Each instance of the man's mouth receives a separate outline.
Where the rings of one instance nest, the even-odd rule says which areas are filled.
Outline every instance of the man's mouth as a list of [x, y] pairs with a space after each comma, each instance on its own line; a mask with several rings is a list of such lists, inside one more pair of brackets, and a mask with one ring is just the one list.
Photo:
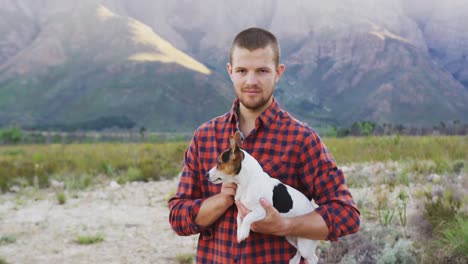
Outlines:
[[254, 95], [260, 93], [260, 91], [258, 90], [244, 90], [243, 93], [250, 95]]

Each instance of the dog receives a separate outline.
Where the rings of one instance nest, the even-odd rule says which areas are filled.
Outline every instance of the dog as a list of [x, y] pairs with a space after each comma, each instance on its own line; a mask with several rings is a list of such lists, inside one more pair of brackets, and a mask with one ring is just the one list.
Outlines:
[[[272, 204], [279, 212], [284, 217], [292, 217], [306, 214], [311, 212], [315, 209], [315, 205], [303, 194], [292, 187], [281, 182], [277, 179], [270, 177], [262, 168], [257, 160], [240, 147], [241, 137], [238, 130], [233, 136], [230, 136], [230, 147], [221, 154], [218, 158], [216, 166], [209, 170], [206, 176], [210, 182], [217, 184], [235, 182], [237, 185], [235, 200], [240, 202], [251, 211], [242, 220], [239, 213], [237, 217], [237, 239], [239, 243], [244, 240], [249, 236], [250, 228], [251, 224], [266, 217], [266, 211], [261, 205], [259, 201], [262, 197]], [[305, 258], [308, 264], [316, 264], [318, 261], [315, 251], [318, 241], [299, 237], [286, 236], [288, 242], [297, 248], [297, 254], [288, 262], [291, 264], [300, 262], [301, 256]]]

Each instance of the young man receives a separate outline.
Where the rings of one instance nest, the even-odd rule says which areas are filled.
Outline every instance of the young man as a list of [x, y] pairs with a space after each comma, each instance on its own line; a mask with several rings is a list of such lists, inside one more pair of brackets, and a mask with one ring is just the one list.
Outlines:
[[[232, 81], [237, 98], [230, 111], [203, 124], [195, 131], [194, 136], [185, 154], [185, 160], [179, 185], [176, 193], [169, 201], [170, 212], [169, 221], [175, 232], [180, 235], [200, 234], [196, 259], [198, 263], [287, 263], [296, 254], [296, 249], [285, 240], [284, 236], [289, 235], [305, 237], [317, 240], [328, 240], [335, 241], [339, 237], [357, 232], [359, 228], [360, 218], [359, 213], [345, 184], [344, 175], [319, 137], [309, 126], [295, 119], [288, 113], [280, 108], [273, 96], [274, 88], [285, 70], [285, 66], [279, 63], [280, 59], [279, 45], [275, 36], [266, 30], [255, 28], [249, 28], [239, 33], [233, 41], [227, 70]], [[249, 212], [243, 205], [234, 201], [236, 184], [225, 184], [221, 186], [210, 183], [205, 176], [206, 172], [215, 165], [219, 154], [229, 146], [229, 136], [234, 134], [239, 129], [244, 136], [242, 147], [259, 161], [265, 171], [271, 176], [303, 192], [309, 199], [313, 199], [318, 206], [314, 212], [299, 217], [289, 218], [282, 218], [277, 210], [264, 200], [260, 201], [267, 211], [266, 218], [253, 224], [250, 236], [243, 242], [237, 244], [236, 233], [236, 217], [238, 213], [244, 215]]]

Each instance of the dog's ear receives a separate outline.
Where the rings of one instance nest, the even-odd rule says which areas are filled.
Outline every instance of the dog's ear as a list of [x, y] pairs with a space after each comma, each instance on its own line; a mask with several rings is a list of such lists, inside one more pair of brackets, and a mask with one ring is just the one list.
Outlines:
[[233, 153], [237, 148], [237, 146], [235, 136], [230, 136], [229, 143], [230, 141], [230, 149]]
[[236, 131], [234, 135], [232, 136], [230, 136], [230, 148], [233, 152], [240, 148], [241, 146], [241, 136], [239, 131]]
[[241, 146], [241, 134], [239, 130], [237, 130], [234, 135], [235, 143], [238, 148], [242, 147]]

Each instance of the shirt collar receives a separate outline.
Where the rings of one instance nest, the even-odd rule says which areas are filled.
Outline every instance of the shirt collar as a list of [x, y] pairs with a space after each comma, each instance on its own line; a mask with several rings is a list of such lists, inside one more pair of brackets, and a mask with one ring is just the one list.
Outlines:
[[[263, 125], [267, 126], [274, 122], [274, 121], [278, 114], [282, 112], [282, 111], [275, 98], [273, 98], [273, 100], [269, 107], [257, 118], [256, 122], [260, 121]], [[227, 117], [226, 122], [230, 122], [236, 124], [239, 122], [239, 103], [240, 103], [238, 98], [236, 98]]]

